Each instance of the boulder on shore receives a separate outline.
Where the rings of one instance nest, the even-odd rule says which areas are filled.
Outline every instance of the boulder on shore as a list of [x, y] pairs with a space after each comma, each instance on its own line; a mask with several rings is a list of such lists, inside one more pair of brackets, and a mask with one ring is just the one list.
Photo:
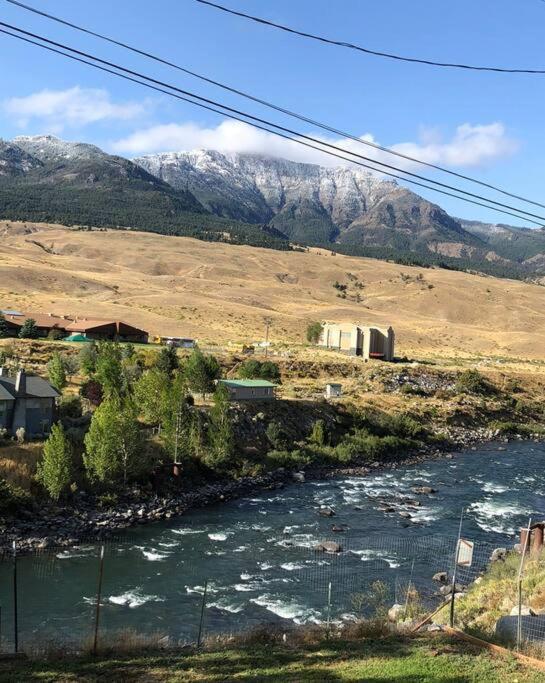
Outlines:
[[507, 553], [507, 549], [503, 547], [501, 548], [496, 548], [492, 553], [490, 557], [490, 561], [492, 562], [503, 561], [506, 559]]

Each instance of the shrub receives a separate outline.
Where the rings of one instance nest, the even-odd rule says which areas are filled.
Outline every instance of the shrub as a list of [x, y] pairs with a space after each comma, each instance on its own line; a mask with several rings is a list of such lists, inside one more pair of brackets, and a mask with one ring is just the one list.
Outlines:
[[278, 421], [271, 421], [268, 425], [266, 430], [266, 434], [267, 438], [274, 449], [281, 450], [286, 447], [287, 440], [287, 436], [285, 432]]
[[69, 395], [62, 398], [59, 405], [59, 415], [61, 419], [66, 418], [70, 418], [74, 419], [82, 417], [82, 405], [81, 398], [76, 395]]
[[328, 436], [325, 422], [321, 419], [319, 419], [314, 422], [311, 433], [309, 437], [310, 442], [321, 446], [325, 445], [328, 439]]
[[290, 469], [308, 464], [312, 458], [308, 454], [300, 450], [289, 451], [285, 450], [272, 450], [267, 455], [267, 459], [271, 467], [275, 468], [282, 467]]
[[271, 361], [261, 361], [254, 359], [249, 359], [240, 366], [238, 373], [240, 378], [249, 379], [261, 379], [273, 382], [278, 382], [280, 379], [280, 370], [278, 365]]
[[21, 488], [11, 484], [4, 479], [0, 477], [0, 515], [16, 514], [20, 509], [28, 509], [32, 504], [31, 496]]
[[81, 386], [79, 392], [81, 396], [89, 401], [92, 406], [99, 406], [102, 402], [103, 398], [103, 394], [102, 385], [98, 381], [93, 379], [89, 379]]
[[47, 339], [53, 341], [57, 340], [62, 339], [64, 335], [62, 331], [61, 330], [56, 328], [52, 328], [49, 332], [47, 336]]
[[317, 344], [319, 340], [322, 333], [323, 327], [320, 322], [312, 322], [307, 326], [306, 335], [307, 341], [314, 344]]
[[486, 395], [494, 393], [494, 388], [487, 379], [482, 376], [476, 369], [469, 369], [462, 372], [458, 377], [456, 381], [455, 388], [458, 393], [464, 393], [480, 395]]

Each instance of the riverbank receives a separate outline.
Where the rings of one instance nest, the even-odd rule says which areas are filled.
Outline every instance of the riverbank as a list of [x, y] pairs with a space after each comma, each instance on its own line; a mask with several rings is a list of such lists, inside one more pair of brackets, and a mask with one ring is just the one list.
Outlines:
[[[455, 453], [498, 439], [499, 435], [485, 428], [466, 429], [460, 426], [449, 430], [450, 447], [426, 446], [414, 451], [405, 453], [390, 461], [358, 462], [345, 466], [336, 465], [315, 467], [309, 466], [293, 470], [280, 468], [265, 474], [217, 483], [206, 484], [192, 491], [184, 491], [177, 495], [162, 496], [136, 491], [119, 499], [116, 505], [110, 509], [102, 510], [98, 508], [96, 499], [83, 493], [76, 495], [72, 505], [42, 507], [38, 515], [33, 511], [21, 511], [16, 519], [0, 527], [0, 550], [9, 551], [15, 542], [18, 553], [57, 547], [64, 548], [91, 541], [112, 540], [132, 528], [181, 516], [192, 510], [214, 504], [219, 504], [263, 491], [281, 489], [289, 484], [325, 480], [342, 476], [365, 477], [371, 473], [395, 470], [399, 467], [411, 465], [446, 457], [453, 458]], [[508, 443], [510, 439], [539, 441], [542, 437], [537, 434], [530, 435], [514, 434], [510, 438], [502, 437], [502, 443]]]

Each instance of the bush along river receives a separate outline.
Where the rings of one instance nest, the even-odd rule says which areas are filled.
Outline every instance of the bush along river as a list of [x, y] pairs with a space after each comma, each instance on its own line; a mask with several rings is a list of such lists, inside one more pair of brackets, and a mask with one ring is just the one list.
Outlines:
[[[325, 480], [297, 483], [193, 511], [179, 517], [130, 530], [122, 540], [107, 542], [100, 602], [100, 634], [105, 641], [115, 630], [157, 635], [172, 643], [196, 641], [201, 621], [203, 634], [240, 631], [269, 621], [284, 626], [358, 617], [372, 602], [373, 584], [379, 580], [385, 585], [387, 607], [400, 600], [410, 580], [425, 597], [434, 594], [431, 578], [436, 572], [451, 570], [461, 510], [465, 509], [463, 537], [476, 542], [473, 570], [478, 573], [487, 563], [493, 548], [513, 546], [530, 515], [534, 521], [545, 519], [544, 444], [520, 441], [507, 444], [488, 444], [452, 456], [358, 476], [339, 476]], [[82, 545], [72, 548], [50, 549], [17, 559], [19, 648], [23, 648], [48, 641], [79, 646], [92, 638], [96, 612], [99, 561], [97, 545]], [[7, 553], [0, 564], [1, 648], [13, 650], [13, 564]]]

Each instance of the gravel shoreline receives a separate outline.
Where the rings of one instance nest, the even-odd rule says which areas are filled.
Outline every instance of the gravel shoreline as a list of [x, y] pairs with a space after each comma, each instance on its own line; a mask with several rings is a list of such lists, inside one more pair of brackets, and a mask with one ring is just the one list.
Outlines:
[[514, 440], [541, 440], [537, 434], [527, 438], [517, 434], [509, 438], [503, 438], [487, 429], [455, 428], [448, 435], [455, 444], [454, 448], [442, 449], [435, 446], [425, 447], [393, 462], [377, 462], [347, 467], [308, 467], [297, 472], [281, 468], [267, 474], [230, 481], [205, 485], [192, 492], [185, 491], [177, 495], [160, 496], [154, 495], [139, 500], [127, 498], [110, 510], [98, 510], [92, 497], [80, 496], [74, 505], [55, 508], [45, 507], [38, 512], [34, 511], [25, 512], [15, 519], [0, 525], [0, 552], [12, 552], [14, 542], [18, 553], [24, 553], [58, 547], [65, 548], [85, 543], [111, 539], [137, 526], [180, 516], [192, 509], [239, 498], [259, 491], [280, 489], [289, 484], [314, 480], [323, 480], [340, 476], [363, 476], [382, 470], [391, 470], [428, 460], [453, 457], [452, 453], [470, 449], [487, 442], [508, 442]]

